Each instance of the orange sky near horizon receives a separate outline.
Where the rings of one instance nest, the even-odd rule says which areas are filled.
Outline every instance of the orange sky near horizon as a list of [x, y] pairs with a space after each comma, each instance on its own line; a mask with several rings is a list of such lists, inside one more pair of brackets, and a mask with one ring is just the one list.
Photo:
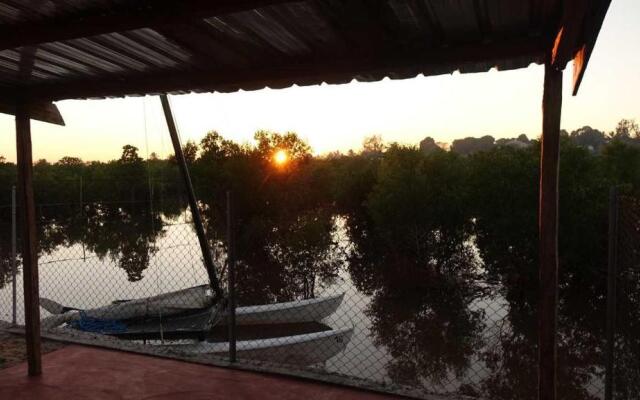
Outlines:
[[[294, 131], [308, 141], [316, 154], [360, 148], [364, 137], [379, 133], [385, 141], [416, 144], [427, 135], [442, 143], [469, 136], [513, 137], [523, 133], [536, 138], [540, 133], [543, 66], [531, 66], [522, 70], [473, 74], [458, 74], [394, 81], [386, 79], [380, 82], [328, 85], [224, 94], [199, 94], [171, 96], [183, 142], [190, 139], [198, 142], [209, 130], [216, 130], [226, 137], [239, 142], [251, 141], [255, 130], [263, 129], [281, 132]], [[142, 157], [154, 151], [163, 157], [170, 153], [171, 147], [158, 99], [147, 97], [107, 100], [65, 101], [57, 103], [67, 124], [64, 128], [34, 121], [33, 130], [34, 160], [45, 158], [53, 162], [66, 155], [79, 157], [85, 160], [106, 160], [118, 158], [125, 143], [137, 146]], [[565, 74], [562, 127], [570, 131], [585, 125], [607, 131], [612, 130], [621, 118], [640, 119], [640, 25], [636, 23], [640, 15], [640, 2], [636, 0], [617, 0], [612, 3], [578, 97], [571, 97], [571, 66]], [[0, 114], [0, 155], [11, 161], [15, 161], [15, 138], [13, 117]]]

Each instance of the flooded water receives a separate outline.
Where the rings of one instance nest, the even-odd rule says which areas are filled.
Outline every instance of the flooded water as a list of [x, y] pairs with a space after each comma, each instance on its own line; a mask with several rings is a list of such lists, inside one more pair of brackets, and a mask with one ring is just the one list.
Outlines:
[[[400, 264], [378, 259], [350, 236], [345, 218], [334, 218], [331, 249], [319, 252], [324, 259], [312, 259], [301, 267], [300, 259], [283, 257], [288, 263], [269, 262], [249, 264], [250, 257], [238, 265], [237, 289], [239, 305], [266, 304], [346, 293], [338, 310], [316, 327], [298, 327], [287, 332], [263, 332], [265, 337], [301, 334], [328, 329], [354, 328], [345, 349], [314, 367], [323, 371], [381, 383], [407, 385], [438, 393], [456, 393], [502, 399], [535, 398], [536, 372], [535, 289], [516, 281], [507, 286], [482, 279], [482, 260], [470, 254], [468, 262], [477, 264], [474, 274], [453, 277], [413, 268], [410, 263]], [[208, 283], [192, 225], [181, 213], [128, 228], [123, 225], [101, 221], [77, 233], [70, 232], [65, 218], [52, 218], [43, 229], [44, 241], [40, 258], [40, 295], [76, 308], [93, 308], [118, 300], [145, 297]], [[580, 316], [575, 305], [585, 300], [578, 291], [564, 298], [559, 322], [561, 331], [559, 349], [561, 390], [565, 399], [601, 399], [603, 374], [603, 319], [587, 309]], [[12, 318], [10, 273], [8, 269], [0, 294], [0, 318], [8, 322]], [[18, 273], [18, 322], [22, 321], [22, 281]], [[223, 265], [225, 255], [213, 238], [218, 262]], [[254, 339], [257, 333], [243, 332], [240, 339]], [[224, 329], [216, 334], [224, 341]], [[276, 254], [286, 253], [283, 249], [272, 250]], [[636, 375], [626, 372], [624, 380]], [[629, 358], [625, 363], [633, 365], [633, 356]], [[126, 226], [133, 224], [126, 215]], [[43, 309], [42, 317], [49, 316]], [[633, 383], [624, 383], [633, 389]]]

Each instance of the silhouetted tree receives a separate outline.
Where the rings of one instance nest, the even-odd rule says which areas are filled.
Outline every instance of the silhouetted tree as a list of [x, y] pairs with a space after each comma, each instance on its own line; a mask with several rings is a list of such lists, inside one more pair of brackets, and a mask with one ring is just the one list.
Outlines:
[[451, 147], [451, 151], [463, 155], [467, 155], [478, 152], [490, 150], [494, 145], [495, 139], [491, 136], [486, 135], [480, 138], [468, 137], [464, 139], [458, 139], [453, 141]]

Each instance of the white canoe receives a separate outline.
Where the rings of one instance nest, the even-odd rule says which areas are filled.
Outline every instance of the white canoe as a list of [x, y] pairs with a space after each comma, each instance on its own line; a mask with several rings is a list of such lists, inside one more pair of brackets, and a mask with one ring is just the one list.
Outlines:
[[[330, 330], [291, 336], [255, 340], [239, 341], [236, 344], [237, 357], [242, 359], [281, 363], [309, 365], [323, 362], [343, 351], [352, 338], [353, 328], [342, 328], [340, 329]], [[207, 355], [227, 356], [229, 349], [229, 342], [197, 342], [199, 343], [160, 345], [164, 349], [177, 354], [198, 356]]]
[[303, 300], [271, 304], [240, 307], [236, 309], [236, 324], [243, 325], [294, 323], [320, 321], [335, 312], [343, 300], [344, 293], [336, 295]]
[[[201, 326], [210, 317], [211, 311], [209, 307], [199, 307], [202, 311], [180, 315], [174, 315], [192, 310], [188, 306], [196, 306], [197, 302], [172, 302], [170, 295], [189, 293], [193, 289], [203, 288], [208, 289], [205, 285], [198, 287], [144, 299], [133, 300], [114, 304], [94, 309], [84, 310], [85, 316], [101, 319], [130, 319], [156, 315], [162, 315], [163, 319], [170, 317], [163, 324], [171, 325], [176, 330], [193, 330]], [[344, 293], [336, 295], [311, 299], [263, 305], [256, 305], [236, 308], [236, 325], [276, 324], [320, 321], [335, 312], [343, 300]], [[50, 300], [44, 298], [40, 300], [42, 307], [55, 315], [44, 319], [42, 324], [48, 328], [79, 319], [80, 315], [79, 311], [58, 304]], [[140, 328], [147, 332], [152, 330], [151, 326]], [[226, 318], [223, 314], [221, 323], [226, 323]], [[177, 296], [176, 299], [184, 299], [185, 296]]]

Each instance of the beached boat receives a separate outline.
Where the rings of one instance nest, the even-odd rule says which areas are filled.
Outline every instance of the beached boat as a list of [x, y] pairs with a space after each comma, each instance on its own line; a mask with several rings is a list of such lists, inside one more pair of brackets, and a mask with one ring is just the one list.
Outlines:
[[[206, 285], [193, 288], [152, 297], [121, 302], [97, 308], [84, 310], [64, 306], [49, 299], [41, 298], [41, 307], [55, 315], [46, 319], [46, 327], [56, 326], [63, 323], [78, 320], [81, 316], [98, 319], [121, 320], [128, 320], [147, 317], [162, 316], [162, 323], [165, 330], [193, 330], [197, 327], [202, 327], [211, 316], [214, 311], [210, 306], [203, 305], [212, 301]], [[280, 324], [319, 321], [334, 313], [341, 303], [344, 297], [343, 293], [331, 296], [288, 302], [240, 307], [236, 308], [236, 325]], [[154, 330], [153, 323], [157, 326], [157, 322], [150, 321], [146, 323], [135, 323], [132, 330], [149, 332]], [[222, 324], [226, 321], [226, 310], [221, 317]]]
[[336, 295], [288, 302], [240, 307], [236, 308], [236, 324], [241, 325], [270, 324], [295, 323], [303, 322], [320, 321], [335, 312], [343, 300], [344, 293]]
[[82, 311], [86, 317], [100, 319], [123, 320], [137, 318], [146, 315], [170, 315], [184, 312], [208, 308], [212, 307], [213, 299], [212, 291], [207, 284], [144, 298], [115, 302], [111, 304], [96, 308], [82, 310], [77, 308], [65, 306], [46, 298], [40, 298], [40, 306], [52, 314], [64, 314], [69, 313], [76, 316], [79, 315], [73, 311]]
[[[344, 293], [336, 295], [304, 300], [263, 305], [240, 307], [236, 309], [236, 326], [259, 326], [284, 324], [288, 325], [302, 323], [321, 321], [335, 312], [344, 298]], [[178, 334], [182, 332], [199, 332], [211, 317], [211, 310], [205, 310], [168, 316], [149, 318], [137, 321], [131, 321], [126, 323], [127, 329], [118, 333], [124, 335], [136, 335], [141, 334], [148, 335], [159, 334], [162, 330], [163, 334]], [[219, 320], [218, 325], [227, 325], [226, 310]]]
[[[239, 359], [256, 360], [280, 363], [310, 365], [325, 361], [344, 350], [346, 346], [350, 341], [353, 333], [353, 328], [342, 328], [297, 335], [253, 340], [237, 341], [236, 346], [236, 354]], [[209, 355], [228, 356], [229, 342], [196, 342], [198, 343], [158, 345], [164, 350], [182, 355], [201, 356]]]

